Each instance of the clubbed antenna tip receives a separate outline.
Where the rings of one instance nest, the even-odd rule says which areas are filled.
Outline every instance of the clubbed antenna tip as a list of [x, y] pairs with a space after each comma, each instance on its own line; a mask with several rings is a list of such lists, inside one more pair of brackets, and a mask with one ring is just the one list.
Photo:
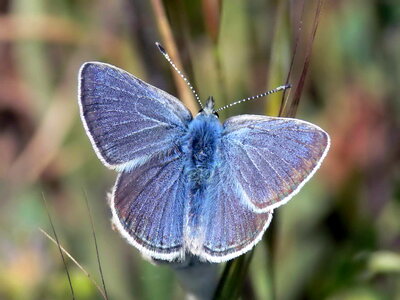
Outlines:
[[165, 49], [164, 49], [160, 43], [156, 42], [155, 43], [159, 50], [163, 55], [166, 55], [167, 54]]
[[165, 58], [170, 64], [173, 68], [185, 82], [188, 86], [192, 92], [194, 96], [198, 102], [201, 108], [203, 108], [203, 106], [198, 95], [195, 90], [186, 77], [176, 66], [166, 51], [161, 45], [160, 43], [156, 42], [155, 43], [155, 44], [158, 48]]
[[259, 98], [264, 97], [271, 94], [291, 88], [291, 84], [285, 84], [274, 89], [257, 95], [236, 101], [230, 104], [224, 106], [214, 111], [217, 112], [233, 106], [250, 100], [254, 100]]

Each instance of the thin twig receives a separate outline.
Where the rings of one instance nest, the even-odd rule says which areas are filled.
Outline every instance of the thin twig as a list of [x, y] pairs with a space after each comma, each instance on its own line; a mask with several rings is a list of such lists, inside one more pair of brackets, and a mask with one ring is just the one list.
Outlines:
[[44, 193], [42, 193], [42, 196], [45, 207], [52, 230], [55, 237], [55, 241], [53, 240], [57, 245], [62, 259], [67, 276], [73, 300], [75, 299], [75, 296], [71, 280], [69, 271], [64, 257], [63, 254], [62, 248], [59, 242], [58, 237], [56, 233], [54, 225], [48, 208], [46, 199], [45, 198]]

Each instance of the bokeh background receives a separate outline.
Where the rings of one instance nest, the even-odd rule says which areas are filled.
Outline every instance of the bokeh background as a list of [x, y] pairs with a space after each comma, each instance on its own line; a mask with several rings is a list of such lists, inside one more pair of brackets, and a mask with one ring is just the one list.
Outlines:
[[[303, 10], [300, 1], [272, 0], [187, 1], [93, 0], [1, 0], [0, 5], [0, 299], [71, 299], [67, 278], [57, 247], [39, 231], [39, 227], [51, 232], [41, 194], [46, 197], [61, 243], [85, 268], [99, 282], [89, 217], [83, 196], [86, 191], [92, 211], [106, 284], [111, 299], [183, 299], [184, 293], [170, 267], [150, 265], [111, 228], [106, 196], [113, 184], [116, 174], [102, 166], [93, 151], [80, 121], [77, 102], [77, 74], [81, 63], [90, 60], [104, 61], [118, 66], [180, 98], [190, 99], [153, 43], [158, 40], [170, 49], [176, 46], [176, 53], [171, 53], [196, 87], [202, 99], [214, 94], [218, 106], [264, 91], [285, 83], [297, 37], [298, 45], [290, 82], [297, 86], [307, 55], [311, 61], [296, 117], [318, 124], [332, 136], [332, 147], [321, 169], [294, 199], [275, 213], [273, 229], [267, 231], [264, 240], [256, 248], [245, 283], [244, 299], [288, 299], [400, 299], [400, 4], [395, 0], [324, 1], [311, 57], [307, 53], [311, 44], [312, 26], [318, 1], [307, 1]], [[241, 113], [278, 114], [282, 95], [275, 95], [223, 111], [221, 118]], [[71, 261], [67, 260], [77, 299], [103, 299], [95, 287]], [[287, 97], [293, 97], [294, 87]]]

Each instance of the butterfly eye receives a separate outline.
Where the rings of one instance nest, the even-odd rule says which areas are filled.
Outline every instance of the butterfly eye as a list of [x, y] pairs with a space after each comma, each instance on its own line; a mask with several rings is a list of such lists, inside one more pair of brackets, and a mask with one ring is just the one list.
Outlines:
[[213, 112], [214, 115], [218, 118], [219, 118], [219, 116], [218, 112], [214, 111], [216, 112]]

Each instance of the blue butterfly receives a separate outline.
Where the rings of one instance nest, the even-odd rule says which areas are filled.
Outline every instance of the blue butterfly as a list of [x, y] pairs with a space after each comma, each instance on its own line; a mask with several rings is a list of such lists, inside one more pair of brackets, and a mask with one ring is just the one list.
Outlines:
[[166, 261], [183, 260], [187, 254], [198, 256], [201, 260], [218, 263], [232, 259], [248, 251], [259, 242], [271, 221], [273, 210], [289, 201], [313, 175], [320, 166], [329, 149], [330, 139], [327, 133], [315, 125], [296, 119], [249, 115], [232, 116], [221, 125], [214, 107], [214, 99], [209, 97], [203, 109], [194, 117], [178, 99], [159, 89], [114, 66], [98, 62], [87, 62], [80, 68], [79, 102], [82, 121], [95, 151], [103, 164], [119, 173], [110, 202], [114, 224], [125, 238], [145, 255]]

